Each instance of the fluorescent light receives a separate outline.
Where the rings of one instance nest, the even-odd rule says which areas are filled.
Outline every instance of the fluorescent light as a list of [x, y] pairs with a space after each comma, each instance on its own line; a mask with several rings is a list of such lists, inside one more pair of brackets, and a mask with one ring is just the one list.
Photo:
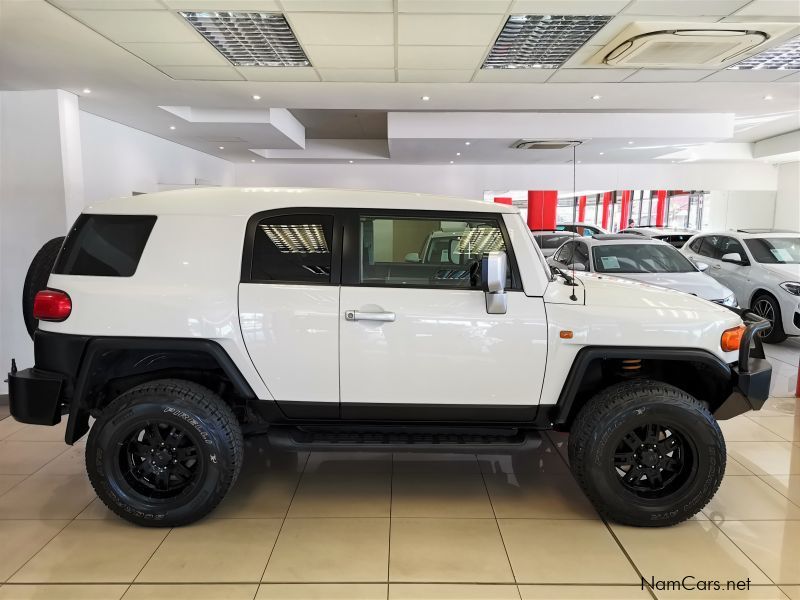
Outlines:
[[259, 225], [262, 230], [282, 253], [295, 253], [316, 254], [329, 253], [329, 250], [322, 225], [316, 224], [279, 225]]
[[483, 69], [502, 69], [521, 68], [556, 69], [562, 65], [598, 31], [611, 20], [611, 16], [537, 15], [510, 15], [482, 66]]
[[422, 102], [423, 101], [429, 101], [430, 99], [430, 97], [426, 95], [425, 95], [421, 97]]
[[763, 51], [747, 58], [727, 68], [729, 69], [736, 70], [768, 69], [793, 70], [800, 69], [800, 36], [775, 47]]
[[497, 227], [491, 226], [477, 226], [477, 227], [465, 230], [459, 240], [457, 251], [461, 254], [472, 255], [481, 255], [485, 253], [500, 250], [504, 248], [504, 241], [501, 232]]
[[253, 95], [252, 98], [255, 101], [257, 101], [261, 99], [261, 96], [259, 95]]
[[235, 66], [288, 67], [310, 66], [310, 62], [290, 26], [283, 15], [278, 13], [259, 12], [208, 11], [210, 12], [179, 12], [185, 19], [229, 61]]
[[596, 94], [592, 96], [593, 101], [594, 100], [598, 100], [601, 99], [601, 96], [597, 94]]
[[82, 91], [83, 94], [91, 94], [92, 90], [88, 88], [84, 88]]

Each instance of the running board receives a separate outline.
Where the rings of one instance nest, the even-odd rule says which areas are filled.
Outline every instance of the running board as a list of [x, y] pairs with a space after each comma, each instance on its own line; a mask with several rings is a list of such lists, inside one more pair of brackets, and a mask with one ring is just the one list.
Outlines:
[[271, 445], [284, 448], [327, 451], [373, 451], [470, 453], [493, 452], [515, 452], [528, 450], [540, 447], [541, 437], [537, 431], [516, 431], [507, 435], [486, 433], [462, 432], [387, 431], [373, 430], [362, 431], [276, 427], [271, 427], [267, 434]]

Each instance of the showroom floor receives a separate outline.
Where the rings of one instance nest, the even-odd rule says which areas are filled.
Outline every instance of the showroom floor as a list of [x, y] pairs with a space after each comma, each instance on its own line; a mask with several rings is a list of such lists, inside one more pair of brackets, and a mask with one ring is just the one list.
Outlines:
[[[727, 476], [714, 500], [693, 520], [669, 529], [638, 529], [606, 523], [599, 519], [571, 478], [565, 458], [565, 434], [547, 435], [538, 451], [517, 456], [382, 454], [274, 454], [260, 438], [248, 439], [244, 470], [233, 492], [211, 517], [193, 526], [173, 530], [136, 528], [112, 516], [95, 497], [84, 473], [82, 446], [70, 448], [62, 443], [63, 429], [23, 426], [7, 417], [7, 406], [0, 406], [0, 577], [0, 598], [141, 599], [411, 598], [492, 599], [701, 597], [706, 598], [800, 598], [800, 412], [793, 397], [800, 351], [800, 340], [768, 348], [774, 367], [773, 396], [761, 412], [722, 423], [729, 450]], [[750, 592], [695, 592], [695, 596], [641, 589], [641, 577], [660, 581], [680, 579], [688, 575], [701, 580], [751, 580]]]

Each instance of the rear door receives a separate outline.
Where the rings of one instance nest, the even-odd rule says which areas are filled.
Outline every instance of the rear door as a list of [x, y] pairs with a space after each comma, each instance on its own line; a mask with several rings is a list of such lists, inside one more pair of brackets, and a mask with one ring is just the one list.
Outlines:
[[341, 225], [339, 217], [332, 212], [317, 209], [268, 211], [254, 216], [248, 224], [239, 295], [240, 324], [248, 353], [265, 384], [283, 412], [292, 417], [338, 417], [339, 389], [338, 349], [339, 345], [339, 291], [341, 256]]

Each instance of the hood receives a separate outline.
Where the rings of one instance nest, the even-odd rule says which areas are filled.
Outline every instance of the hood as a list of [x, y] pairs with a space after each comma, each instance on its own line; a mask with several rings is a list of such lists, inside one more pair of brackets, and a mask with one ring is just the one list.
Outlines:
[[767, 271], [781, 278], [781, 281], [800, 281], [800, 264], [781, 264], [761, 263], [761, 266]]
[[706, 274], [697, 271], [684, 273], [628, 273], [616, 277], [643, 282], [651, 285], [670, 289], [691, 294], [707, 300], [721, 300], [733, 294], [731, 290]]

